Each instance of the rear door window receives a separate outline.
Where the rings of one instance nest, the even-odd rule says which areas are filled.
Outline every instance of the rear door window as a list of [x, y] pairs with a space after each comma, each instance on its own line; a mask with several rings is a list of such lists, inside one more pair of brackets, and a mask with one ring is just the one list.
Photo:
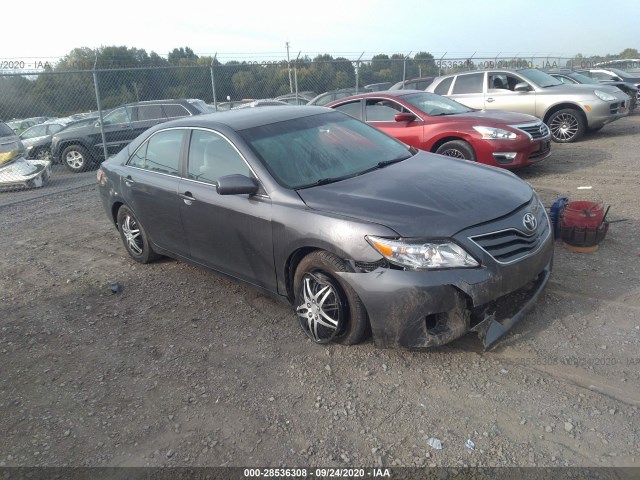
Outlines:
[[133, 166], [147, 170], [173, 175], [179, 175], [179, 169], [184, 133], [184, 129], [173, 129], [159, 132], [151, 136], [136, 152], [129, 160], [128, 165]]
[[462, 75], [458, 75], [454, 84], [452, 94], [481, 94], [483, 91], [483, 81], [484, 73], [473, 73], [475, 74]]
[[141, 105], [137, 107], [137, 120], [140, 121], [158, 120], [162, 119], [163, 120], [166, 118], [163, 112], [161, 105], [157, 104], [158, 105]]
[[165, 104], [163, 106], [166, 117], [170, 119], [175, 118], [183, 117], [191, 115], [189, 111], [182, 105], [176, 104]]

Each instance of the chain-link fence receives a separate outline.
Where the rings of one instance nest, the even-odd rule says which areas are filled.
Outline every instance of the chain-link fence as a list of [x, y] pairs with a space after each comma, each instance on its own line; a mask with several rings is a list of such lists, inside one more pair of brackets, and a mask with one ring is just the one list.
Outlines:
[[[21, 137], [25, 149], [22, 153], [17, 142], [2, 142], [0, 149], [0, 190], [23, 190], [38, 187], [52, 189], [93, 182], [94, 174], [76, 175], [94, 169], [101, 160], [115, 153], [148, 127], [174, 117], [229, 109], [244, 103], [261, 99], [276, 99], [289, 103], [305, 104], [319, 94], [331, 93], [316, 103], [320, 104], [367, 89], [384, 89], [407, 79], [436, 76], [457, 71], [500, 67], [532, 67], [545, 69], [590, 67], [594, 64], [581, 59], [549, 56], [475, 57], [462, 58], [443, 55], [438, 58], [423, 52], [412, 57], [401, 55], [378, 55], [366, 60], [322, 55], [312, 58], [299, 56], [291, 61], [228, 61], [223, 64], [214, 57], [198, 57], [188, 50], [179, 52], [178, 58], [165, 59], [133, 49], [126, 49], [118, 55], [90, 58], [91, 51], [77, 51], [54, 66], [48, 65], [28, 71], [18, 62], [4, 62], [4, 73], [0, 73], [0, 118]], [[198, 99], [179, 106], [174, 102], [155, 102], [155, 107], [137, 108], [134, 104], [162, 99]], [[128, 108], [116, 108], [128, 104]]]

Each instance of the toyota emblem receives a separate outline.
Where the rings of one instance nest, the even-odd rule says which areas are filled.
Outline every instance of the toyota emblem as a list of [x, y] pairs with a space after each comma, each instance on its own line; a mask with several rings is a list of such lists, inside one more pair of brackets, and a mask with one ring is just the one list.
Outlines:
[[537, 224], [537, 220], [535, 216], [531, 213], [526, 213], [523, 218], [523, 224], [526, 229], [532, 232], [536, 230]]
[[546, 136], [547, 133], [545, 124], [543, 123], [542, 123], [539, 128], [539, 129], [541, 136]]

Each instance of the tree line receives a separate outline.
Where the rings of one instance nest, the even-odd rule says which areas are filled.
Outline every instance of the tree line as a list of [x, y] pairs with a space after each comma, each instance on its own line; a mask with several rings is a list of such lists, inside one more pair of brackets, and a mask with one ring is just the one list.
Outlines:
[[[95, 50], [87, 48], [75, 48], [54, 65], [46, 65], [43, 71], [36, 74], [0, 75], [0, 118], [4, 120], [34, 116], [64, 116], [79, 112], [96, 110], [96, 78], [102, 108], [108, 109], [128, 102], [167, 98], [199, 98], [209, 103], [214, 102], [214, 88], [217, 101], [234, 100], [245, 98], [270, 98], [297, 90], [320, 93], [341, 88], [351, 87], [383, 82], [396, 82], [406, 78], [433, 76], [440, 74], [435, 58], [430, 53], [422, 51], [410, 57], [398, 53], [390, 55], [379, 54], [366, 61], [358, 62], [325, 54], [312, 58], [305, 56], [292, 61], [258, 62], [232, 60], [223, 63], [209, 56], [199, 56], [188, 47], [175, 48], [165, 57], [140, 49], [121, 46], [109, 46]], [[638, 58], [637, 49], [624, 49], [625, 58]], [[585, 59], [579, 53], [576, 58]]]

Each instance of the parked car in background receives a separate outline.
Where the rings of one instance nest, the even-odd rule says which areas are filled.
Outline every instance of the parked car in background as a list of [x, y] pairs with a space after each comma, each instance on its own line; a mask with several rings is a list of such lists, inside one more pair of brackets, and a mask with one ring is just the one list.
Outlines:
[[291, 303], [303, 332], [314, 342], [359, 343], [371, 330], [376, 346], [424, 348], [445, 344], [474, 329], [487, 347], [509, 330], [533, 305], [549, 280], [553, 254], [553, 238], [546, 210], [530, 185], [504, 170], [424, 152], [407, 145], [347, 115], [326, 108], [295, 106], [246, 109], [180, 119], [153, 127], [101, 165], [97, 176], [99, 192], [107, 217], [117, 228], [127, 252], [137, 262], [148, 263], [163, 253], [223, 273]]
[[[578, 72], [591, 78], [593, 78], [601, 82], [620, 81], [633, 84], [640, 90], [640, 78], [639, 74], [632, 74], [616, 68], [594, 68], [590, 69], [578, 70]], [[640, 103], [640, 95], [637, 94], [637, 103]]]
[[400, 90], [404, 89], [409, 90], [425, 90], [433, 81], [435, 77], [421, 77], [419, 78], [410, 79], [398, 82], [389, 88], [391, 90]]
[[288, 106], [292, 105], [283, 101], [272, 99], [259, 99], [233, 107], [233, 109], [252, 108], [256, 107], [273, 106]]
[[598, 80], [578, 72], [570, 70], [560, 70], [556, 71], [548, 71], [549, 74], [563, 83], [568, 84], [604, 84], [616, 87], [618, 88], [630, 97], [630, 112], [634, 111], [636, 107], [638, 99], [638, 94], [639, 90], [637, 86], [631, 83], [622, 81], [608, 80]]
[[47, 182], [50, 176], [50, 162], [45, 160], [28, 160], [24, 158], [25, 148], [19, 137], [15, 133], [8, 125], [0, 121], [0, 190], [11, 189], [18, 187], [28, 188], [41, 187]]
[[286, 94], [275, 97], [274, 100], [278, 100], [294, 105], [305, 105], [316, 97], [317, 93], [310, 91], [302, 91], [304, 92], [290, 93]]
[[370, 90], [364, 88], [360, 88], [356, 90], [355, 88], [343, 88], [345, 89], [340, 89], [323, 93], [318, 95], [306, 104], [308, 105], [323, 106], [332, 101], [338, 99], [347, 97], [358, 93], [362, 93], [370, 91]]
[[214, 113], [220, 111], [224, 111], [229, 110], [237, 106], [255, 101], [255, 99], [244, 99], [240, 100], [228, 101], [222, 102], [218, 102], [215, 104], [207, 104], [208, 110], [209, 108], [209, 113]]
[[[104, 133], [108, 155], [117, 153], [132, 140], [150, 127], [174, 118], [210, 113], [210, 109], [204, 101], [195, 99], [170, 99], [149, 101], [127, 104], [114, 109], [103, 117]], [[104, 159], [104, 153], [100, 121], [95, 120], [86, 126], [56, 133], [52, 138], [51, 150], [53, 161], [62, 163], [73, 172], [81, 172], [87, 169], [91, 164]]]
[[21, 134], [20, 138], [25, 147], [25, 156], [29, 159], [34, 159], [51, 160], [51, 139], [54, 134], [64, 129], [67, 123], [47, 123], [31, 126]]
[[396, 90], [358, 95], [331, 102], [326, 106], [350, 115], [371, 125], [407, 144], [426, 151], [505, 168], [517, 168], [536, 163], [550, 155], [550, 133], [546, 125], [536, 117], [513, 112], [473, 110], [451, 99], [427, 92], [414, 90]]
[[16, 135], [20, 135], [27, 129], [37, 124], [36, 120], [26, 119], [16, 119], [7, 122], [6, 124], [13, 130]]
[[617, 88], [605, 85], [567, 85], [537, 69], [492, 69], [452, 74], [436, 78], [426, 91], [448, 96], [474, 109], [506, 110], [534, 115], [545, 122], [550, 129], [553, 140], [557, 142], [566, 143], [575, 141], [582, 137], [587, 130], [597, 130], [605, 125], [629, 114], [629, 97]]
[[380, 83], [374, 83], [363, 86], [365, 87], [363, 88], [369, 91], [383, 91], [387, 90], [392, 86], [392, 82], [378, 82]]

